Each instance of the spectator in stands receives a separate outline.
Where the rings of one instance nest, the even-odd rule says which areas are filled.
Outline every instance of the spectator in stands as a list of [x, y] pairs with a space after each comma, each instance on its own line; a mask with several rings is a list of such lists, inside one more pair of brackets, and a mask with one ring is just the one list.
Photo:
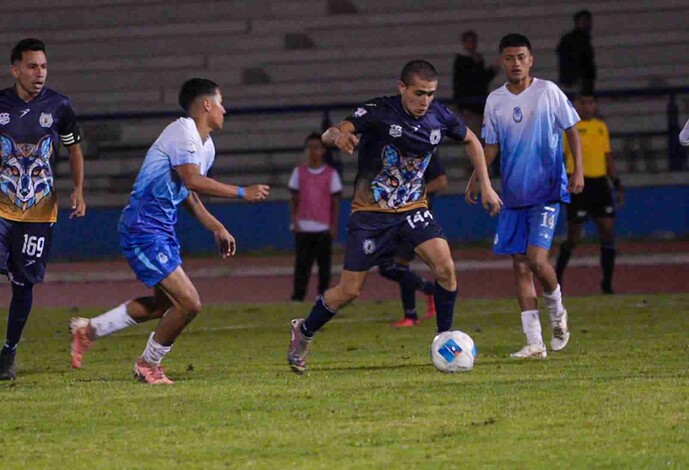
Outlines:
[[462, 44], [467, 54], [457, 54], [454, 63], [453, 90], [453, 98], [465, 123], [476, 135], [480, 135], [484, 108], [489, 85], [497, 73], [497, 67], [486, 66], [482, 55], [477, 52], [478, 46], [478, 36], [475, 31], [469, 30], [462, 33], [461, 38]]
[[587, 10], [581, 10], [574, 15], [575, 28], [561, 38], [557, 48], [557, 53], [559, 61], [560, 77], [560, 85], [565, 92], [584, 93], [591, 94], [594, 90], [594, 85], [596, 78], [596, 69], [593, 46], [591, 42], [592, 18], [591, 12]]
[[318, 264], [319, 276], [318, 293], [323, 294], [329, 287], [331, 272], [332, 242], [337, 232], [337, 223], [339, 203], [339, 196], [342, 191], [342, 184], [339, 175], [331, 166], [324, 164], [325, 147], [319, 133], [310, 133], [305, 140], [305, 151], [308, 161], [293, 170], [288, 186], [292, 193], [291, 202], [291, 222], [290, 229], [295, 233], [296, 253], [292, 301], [304, 301], [314, 259]]

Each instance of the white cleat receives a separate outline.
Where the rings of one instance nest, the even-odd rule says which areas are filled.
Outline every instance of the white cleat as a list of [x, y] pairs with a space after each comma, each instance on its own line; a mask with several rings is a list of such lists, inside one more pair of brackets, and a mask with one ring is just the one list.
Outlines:
[[541, 345], [528, 344], [520, 350], [514, 353], [510, 354], [510, 357], [515, 358], [526, 358], [545, 359], [547, 356], [547, 352], [545, 346], [541, 344]]
[[570, 333], [568, 329], [568, 319], [567, 312], [565, 309], [560, 320], [551, 322], [552, 331], [551, 346], [552, 351], [560, 351], [566, 347], [568, 343], [570, 337]]

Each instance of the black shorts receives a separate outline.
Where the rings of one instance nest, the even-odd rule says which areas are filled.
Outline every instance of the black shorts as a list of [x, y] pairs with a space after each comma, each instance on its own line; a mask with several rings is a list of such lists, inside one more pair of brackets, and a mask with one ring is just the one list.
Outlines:
[[571, 202], [567, 209], [567, 222], [585, 223], [591, 217], [595, 219], [605, 217], [615, 218], [615, 209], [609, 182], [607, 177], [600, 177], [598, 178], [585, 178], [585, 186], [581, 193], [571, 195]]
[[0, 218], [0, 273], [7, 275], [11, 282], [22, 285], [27, 283], [34, 284], [42, 282], [45, 276], [51, 243], [53, 223], [27, 222], [19, 222]]
[[429, 209], [418, 209], [400, 213], [367, 212], [363, 211], [353, 213], [350, 217], [348, 222], [344, 270], [359, 272], [367, 271], [372, 267], [377, 265], [383, 260], [395, 256], [399, 247], [412, 252], [419, 245], [431, 239], [438, 238], [445, 238], [442, 228], [436, 223]]

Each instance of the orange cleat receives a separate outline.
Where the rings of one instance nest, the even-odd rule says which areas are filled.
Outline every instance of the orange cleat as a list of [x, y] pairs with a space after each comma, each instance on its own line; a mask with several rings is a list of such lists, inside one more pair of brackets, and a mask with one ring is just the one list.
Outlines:
[[433, 294], [429, 294], [425, 297], [427, 298], [426, 305], [427, 303], [426, 311], [424, 317], [426, 320], [434, 318], [436, 315], [436, 311], [434, 302], [434, 298]]
[[72, 335], [71, 356], [71, 364], [74, 369], [79, 369], [82, 367], [83, 355], [91, 349], [95, 343], [95, 335], [92, 327], [91, 327], [89, 319], [77, 317], [70, 320], [70, 331]]
[[393, 323], [391, 326], [398, 328], [412, 327], [420, 325], [420, 320], [407, 317], [404, 318]]
[[159, 365], [155, 365], [144, 362], [141, 358], [138, 358], [134, 367], [134, 376], [138, 381], [154, 385], [171, 385], [175, 383], [165, 375], [163, 367]]

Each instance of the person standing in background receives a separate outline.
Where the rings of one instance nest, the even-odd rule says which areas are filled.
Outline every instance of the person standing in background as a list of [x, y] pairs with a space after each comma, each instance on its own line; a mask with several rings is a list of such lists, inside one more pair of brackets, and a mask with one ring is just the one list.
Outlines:
[[318, 292], [321, 296], [329, 287], [331, 275], [332, 244], [337, 232], [337, 223], [339, 204], [339, 196], [343, 190], [339, 173], [331, 166], [324, 163], [326, 148], [317, 132], [308, 135], [305, 141], [305, 151], [308, 161], [293, 170], [288, 186], [292, 194], [290, 205], [291, 211], [291, 222], [290, 229], [295, 233], [296, 253], [292, 301], [304, 301], [314, 260], [318, 262], [319, 276]]
[[581, 10], [574, 15], [575, 29], [564, 35], [557, 46], [557, 53], [559, 61], [560, 77], [559, 81], [563, 91], [568, 92], [592, 94], [594, 90], [597, 72], [594, 57], [594, 49], [591, 41], [592, 15], [589, 10]]
[[468, 30], [462, 33], [461, 40], [467, 55], [457, 53], [454, 63], [453, 88], [453, 99], [465, 123], [476, 135], [480, 135], [486, 97], [488, 96], [488, 88], [490, 83], [497, 74], [497, 67], [486, 67], [483, 56], [477, 52], [478, 46], [478, 34], [474, 31]]

